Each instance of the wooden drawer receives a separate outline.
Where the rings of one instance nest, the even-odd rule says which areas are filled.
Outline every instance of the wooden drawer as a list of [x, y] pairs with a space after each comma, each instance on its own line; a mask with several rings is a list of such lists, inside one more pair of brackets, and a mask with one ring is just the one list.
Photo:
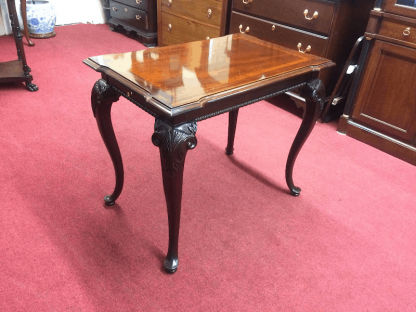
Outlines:
[[[301, 28], [324, 34], [329, 34], [335, 8], [335, 3], [330, 1], [300, 0], [253, 0], [251, 3], [246, 0], [233, 0], [233, 10], [259, 17], [272, 20], [276, 22]], [[306, 18], [311, 18], [315, 12], [318, 12], [318, 16], [309, 20]], [[305, 10], [309, 10], [305, 18], [304, 14]], [[243, 2], [249, 2], [246, 4]]]
[[298, 49], [297, 47], [300, 42], [301, 46], [300, 50], [304, 51], [309, 44], [311, 47], [310, 53], [319, 56], [324, 57], [328, 39], [327, 37], [320, 36], [275, 23], [270, 22], [238, 13], [233, 12], [231, 17], [230, 28], [230, 33], [236, 33], [240, 32], [240, 25], [242, 25], [241, 31], [244, 32], [249, 27], [248, 34], [267, 41], [271, 42], [293, 49]]
[[162, 12], [162, 45], [169, 45], [187, 42], [202, 40], [207, 39], [207, 37], [212, 38], [218, 37], [220, 34], [219, 28], [217, 28], [198, 23], [190, 20], [172, 15]]
[[132, 26], [141, 29], [149, 29], [147, 15], [144, 11], [130, 7], [130, 6], [113, 1], [110, 0], [110, 8], [111, 16], [118, 19], [122, 20], [126, 23]]
[[384, 17], [380, 26], [379, 35], [407, 42], [412, 44], [416, 44], [416, 21], [408, 19], [405, 19], [409, 21], [400, 20], [392, 18]]
[[193, 19], [207, 24], [219, 27], [221, 26], [222, 8], [222, 1], [210, 0], [198, 0], [194, 1], [188, 0], [161, 0], [162, 13], [164, 12], [181, 17]]
[[130, 6], [147, 12], [148, 10], [148, 1], [150, 0], [117, 0], [116, 2]]

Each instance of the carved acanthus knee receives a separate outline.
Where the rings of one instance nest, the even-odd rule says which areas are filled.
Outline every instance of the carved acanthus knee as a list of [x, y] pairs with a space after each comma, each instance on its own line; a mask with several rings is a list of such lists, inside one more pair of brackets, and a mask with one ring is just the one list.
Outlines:
[[319, 109], [320, 113], [323, 110], [325, 97], [325, 88], [323, 83], [320, 79], [316, 79], [309, 82], [302, 88], [301, 92], [301, 96], [313, 101], [319, 103], [320, 111]]
[[96, 117], [97, 109], [99, 106], [110, 106], [111, 108], [112, 103], [118, 101], [119, 97], [120, 97], [118, 93], [109, 85], [108, 85], [106, 81], [102, 79], [99, 79], [94, 85], [92, 90], [91, 99], [91, 103], [94, 116], [95, 117]]
[[161, 157], [162, 165], [171, 178], [173, 176], [184, 162], [186, 154], [188, 149], [193, 149], [197, 145], [197, 141], [195, 134], [197, 130], [197, 126], [196, 122], [193, 122], [181, 125], [175, 128], [157, 118], [155, 122], [154, 133], [152, 136], [152, 141], [154, 145], [159, 147]]

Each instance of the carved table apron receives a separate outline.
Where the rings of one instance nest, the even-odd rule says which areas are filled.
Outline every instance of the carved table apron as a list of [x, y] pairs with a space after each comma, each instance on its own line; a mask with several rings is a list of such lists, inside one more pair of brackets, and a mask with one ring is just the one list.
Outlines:
[[155, 118], [154, 133], [152, 137], [153, 144], [159, 148], [161, 161], [164, 191], [167, 205], [169, 229], [169, 244], [167, 256], [164, 262], [165, 270], [170, 273], [176, 272], [178, 265], [178, 244], [183, 178], [184, 164], [187, 151], [196, 147], [197, 122], [229, 111], [228, 143], [226, 149], [226, 155], [232, 155], [238, 112], [239, 108], [293, 89], [300, 89], [300, 93], [306, 100], [306, 109], [303, 121], [291, 147], [286, 166], [286, 181], [292, 195], [298, 196], [301, 190], [293, 184], [292, 173], [297, 155], [312, 130], [321, 111], [325, 94], [323, 85], [317, 78], [320, 70], [335, 65], [331, 61], [311, 55], [304, 54], [269, 43], [244, 34], [236, 34], [218, 38], [134, 52], [91, 57], [83, 62], [102, 74], [102, 78], [96, 82], [93, 88], [91, 98], [93, 112], [101, 135], [114, 165], [116, 176], [115, 188], [112, 194], [104, 197], [106, 205], [114, 205], [122, 190], [124, 179], [122, 159], [111, 121], [111, 106], [122, 95]]

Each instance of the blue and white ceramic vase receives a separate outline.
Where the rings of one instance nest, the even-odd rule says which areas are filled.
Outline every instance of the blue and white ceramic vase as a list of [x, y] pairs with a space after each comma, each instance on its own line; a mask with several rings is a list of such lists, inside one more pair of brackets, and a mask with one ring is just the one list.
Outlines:
[[[37, 38], [48, 38], [53, 37], [57, 34], [54, 31], [56, 20], [56, 16], [55, 11], [52, 5], [49, 1], [41, 0], [35, 0], [26, 2], [27, 14], [28, 29], [30, 37]], [[22, 0], [20, 1], [26, 1]]]

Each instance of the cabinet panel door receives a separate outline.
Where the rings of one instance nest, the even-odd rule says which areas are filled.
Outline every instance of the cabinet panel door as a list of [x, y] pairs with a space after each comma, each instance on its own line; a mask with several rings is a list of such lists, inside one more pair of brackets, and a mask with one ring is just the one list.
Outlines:
[[416, 12], [415, 1], [411, 0], [387, 0], [386, 3], [384, 11], [387, 12], [400, 15], [416, 18]]
[[356, 120], [368, 125], [373, 128], [378, 130], [383, 133], [391, 135], [409, 142], [411, 142], [416, 132], [416, 50], [376, 40], [370, 55], [358, 95], [352, 117]]

